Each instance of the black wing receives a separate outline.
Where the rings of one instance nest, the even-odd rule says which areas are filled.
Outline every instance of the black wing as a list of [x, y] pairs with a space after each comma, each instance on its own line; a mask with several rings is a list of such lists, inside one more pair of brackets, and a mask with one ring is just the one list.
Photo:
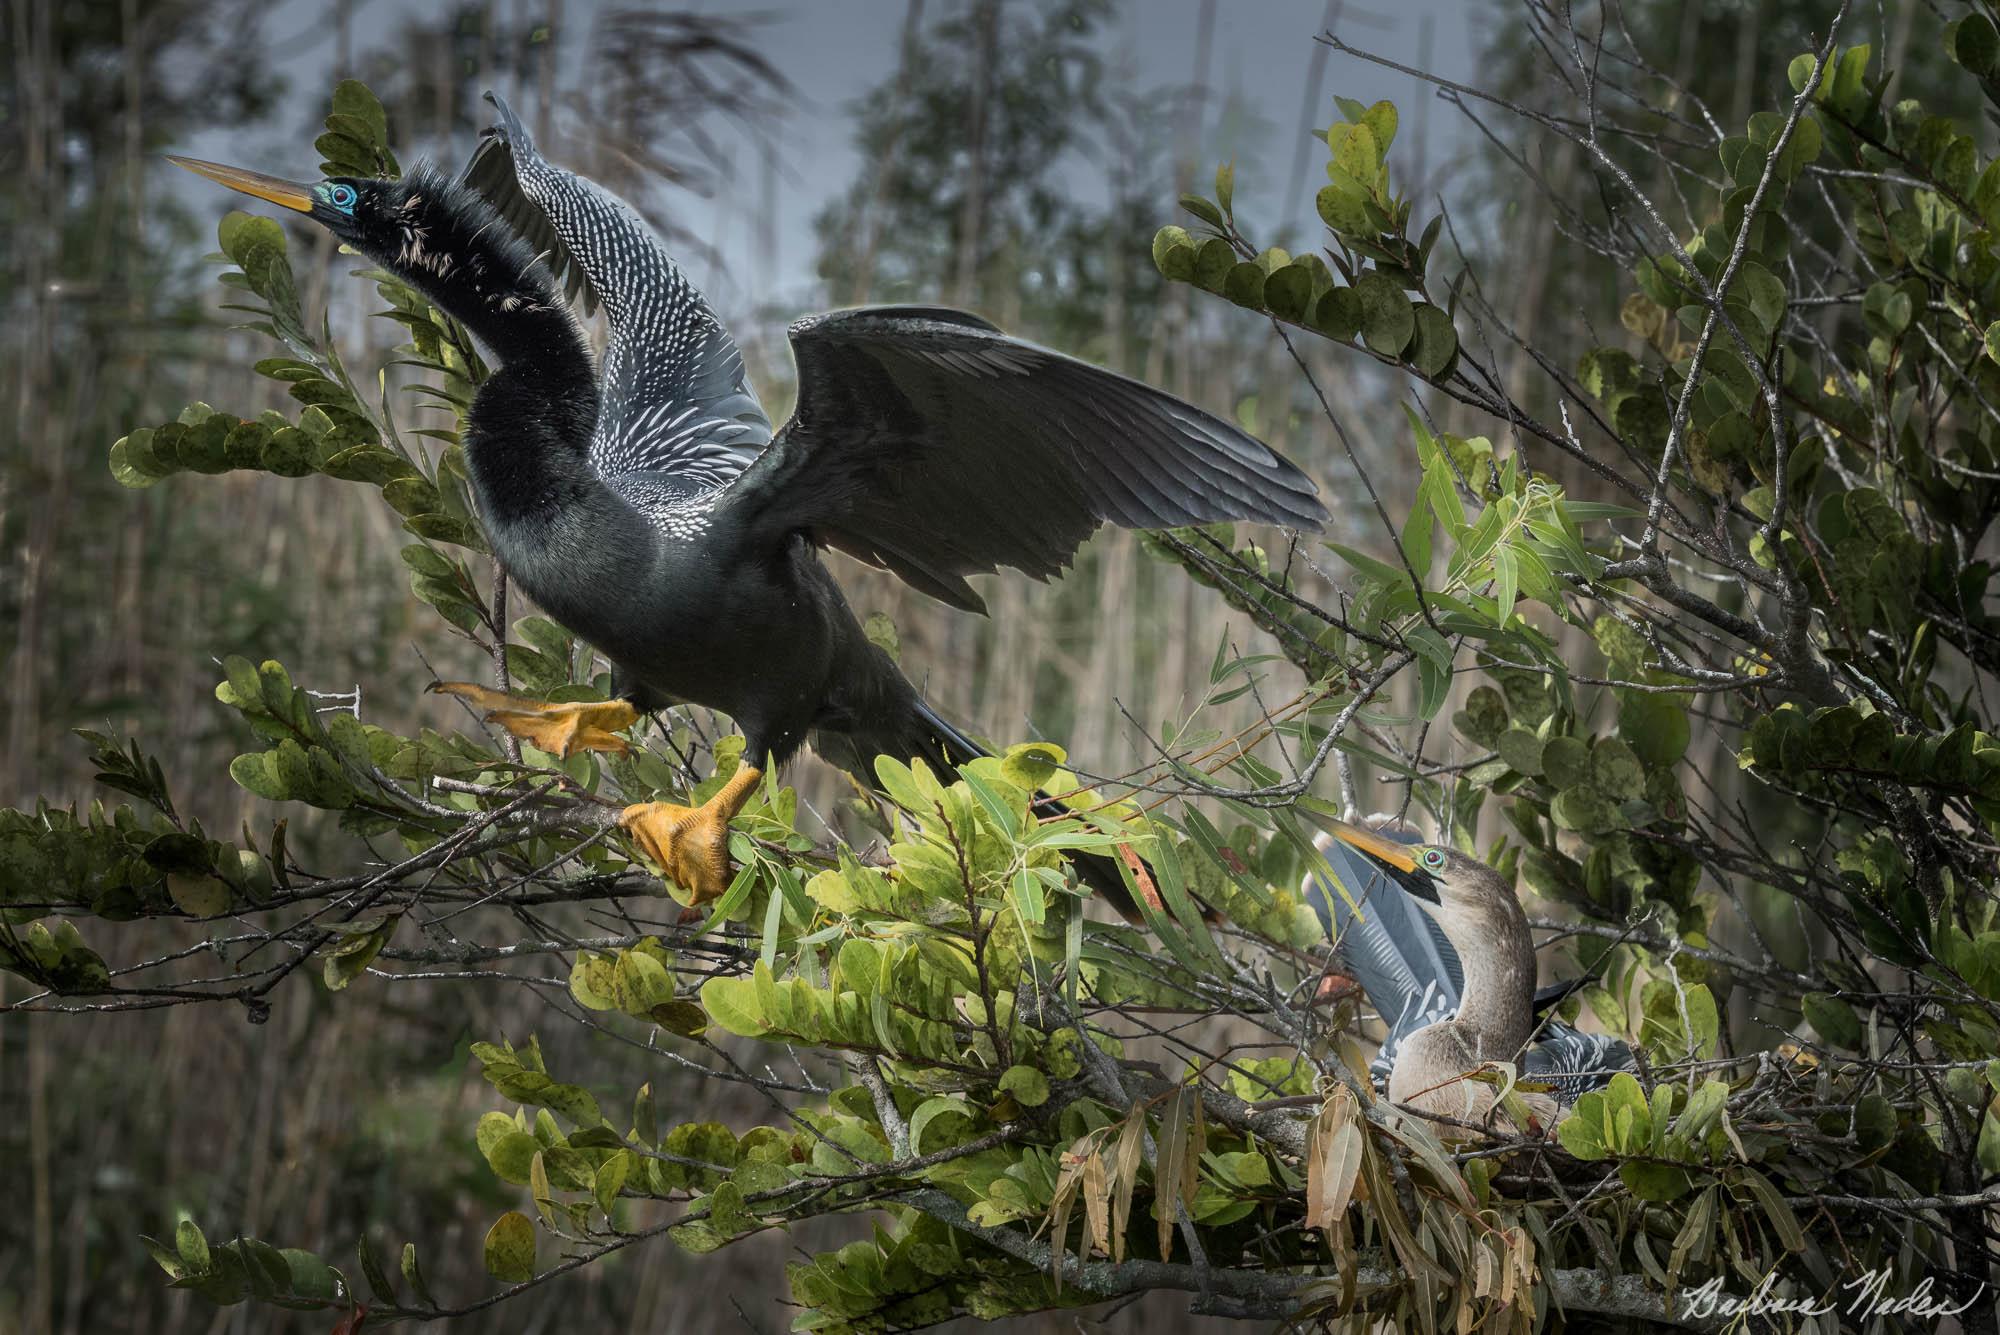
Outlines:
[[799, 381], [797, 409], [776, 440], [720, 499], [746, 523], [767, 531], [809, 531], [819, 541], [894, 572], [922, 591], [969, 611], [983, 606], [963, 577], [1009, 565], [1041, 579], [1061, 571], [1081, 542], [1103, 521], [1147, 530], [1241, 518], [1316, 529], [1327, 518], [1312, 483], [1292, 464], [1235, 426], [1142, 383], [1013, 338], [975, 316], [936, 307], [861, 308], [802, 320], [790, 328]]
[[[517, 136], [487, 131], [480, 140], [461, 174], [461, 180], [482, 196], [499, 213], [508, 226], [541, 256], [570, 303], [580, 302], [586, 316], [594, 314], [601, 301], [588, 273], [563, 241], [548, 214], [523, 191], [519, 182], [513, 141]], [[502, 117], [502, 126], [519, 126], [519, 122], [498, 98], [488, 94]]]
[[1519, 1067], [1520, 1078], [1550, 1084], [1560, 1105], [1573, 1105], [1583, 1094], [1606, 1085], [1618, 1071], [1636, 1071], [1638, 1062], [1629, 1044], [1611, 1035], [1583, 1033], [1559, 1021], [1548, 1021], [1544, 1034], [1533, 1040]]

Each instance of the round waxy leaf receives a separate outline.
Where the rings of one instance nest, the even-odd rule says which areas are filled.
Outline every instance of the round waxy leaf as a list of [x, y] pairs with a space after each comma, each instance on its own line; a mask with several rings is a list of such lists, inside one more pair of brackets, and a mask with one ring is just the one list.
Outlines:
[[532, 1222], [518, 1211], [510, 1211], [500, 1217], [489, 1230], [484, 1241], [484, 1263], [489, 1273], [504, 1282], [521, 1283], [533, 1278], [535, 1271], [536, 1238]]
[[1265, 273], [1262, 267], [1254, 261], [1235, 264], [1226, 276], [1222, 290], [1225, 297], [1236, 304], [1252, 309], [1263, 309]]
[[1362, 310], [1361, 335], [1370, 349], [1385, 356], [1400, 357], [1416, 332], [1414, 309], [1408, 296], [1395, 281], [1380, 273], [1368, 273], [1357, 280], [1353, 289], [1360, 301]]
[[1197, 249], [1191, 236], [1185, 229], [1175, 224], [1160, 228], [1153, 241], [1152, 253], [1155, 264], [1162, 275], [1172, 280], [1187, 282], [1194, 280]]
[[1427, 303], [1414, 306], [1414, 339], [1409, 348], [1408, 361], [1425, 379], [1436, 380], [1444, 376], [1455, 362], [1459, 345], [1450, 316], [1442, 309]]
[[1301, 322], [1311, 307], [1314, 285], [1314, 275], [1308, 266], [1295, 262], [1277, 269], [1269, 275], [1264, 284], [1264, 303], [1271, 314], [1286, 321]]

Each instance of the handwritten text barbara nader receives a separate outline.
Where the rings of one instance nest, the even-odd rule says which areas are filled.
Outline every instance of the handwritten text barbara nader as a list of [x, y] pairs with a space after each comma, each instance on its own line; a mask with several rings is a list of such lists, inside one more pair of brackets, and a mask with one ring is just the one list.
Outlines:
[[1776, 1273], [1770, 1274], [1748, 1296], [1725, 1292], [1720, 1276], [1679, 1296], [1687, 1315], [1696, 1318], [1786, 1314], [1806, 1316], [1840, 1315], [1844, 1320], [1858, 1322], [1880, 1317], [1896, 1316], [1921, 1321], [1935, 1321], [1967, 1312], [1986, 1293], [1984, 1284], [1970, 1298], [1960, 1301], [1934, 1293], [1932, 1279], [1926, 1276], [1905, 1292], [1890, 1292], [1892, 1274], [1886, 1266], [1862, 1274], [1819, 1296], [1792, 1296], [1775, 1293]]

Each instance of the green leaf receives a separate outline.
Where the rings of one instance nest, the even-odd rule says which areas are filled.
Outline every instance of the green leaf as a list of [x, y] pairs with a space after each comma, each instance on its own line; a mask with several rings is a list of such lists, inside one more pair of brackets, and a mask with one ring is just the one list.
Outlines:
[[1156, 267], [1163, 276], [1173, 281], [1194, 282], [1197, 250], [1193, 237], [1183, 228], [1177, 225], [1161, 227], [1153, 240], [1152, 253]]
[[1266, 277], [1264, 269], [1252, 260], [1234, 264], [1225, 276], [1222, 288], [1222, 295], [1233, 303], [1252, 309], [1263, 310]]
[[366, 85], [358, 80], [344, 79], [335, 86], [331, 99], [332, 115], [352, 117], [366, 126], [373, 136], [373, 144], [384, 144], [387, 140], [386, 114], [380, 102]]
[[1012, 1095], [1023, 1107], [1038, 1107], [1047, 1101], [1050, 1095], [1050, 1088], [1046, 1077], [1037, 1069], [1023, 1065], [1014, 1065], [1005, 1071], [998, 1082], [998, 1089]]
[[416, 1248], [414, 1243], [406, 1243], [400, 1258], [400, 1269], [406, 1281], [410, 1283], [413, 1290], [427, 1307], [436, 1308], [438, 1304], [430, 1292], [422, 1271]]
[[1031, 792], [1040, 791], [1067, 760], [1067, 755], [1061, 747], [1049, 742], [1030, 742], [1009, 747], [1001, 758], [1001, 776], [1010, 783]]
[[1366, 205], [1367, 199], [1366, 191], [1351, 179], [1344, 178], [1320, 189], [1316, 197], [1316, 209], [1323, 222], [1336, 233], [1355, 236], [1365, 235], [1371, 231]]
[[634, 949], [621, 952], [613, 971], [613, 994], [620, 1009], [631, 1015], [646, 1017], [654, 1007], [673, 1000], [676, 991], [671, 975], [659, 961], [643, 951]]
[[1982, 78], [1993, 77], [2000, 62], [2000, 35], [1992, 21], [1983, 14], [1974, 12], [1948, 25], [1945, 30], [1945, 46], [1952, 59], [1970, 72]]
[[1691, 741], [1691, 725], [1685, 699], [1679, 696], [1653, 692], [1620, 691], [1619, 696], [1618, 734], [1645, 764], [1657, 767], [1669, 766], [1682, 759]]
[[526, 1185], [529, 1181], [532, 1159], [543, 1147], [534, 1135], [514, 1128], [502, 1135], [489, 1146], [483, 1147], [487, 1161], [497, 1177], [511, 1184]]
[[1415, 316], [1411, 301], [1399, 284], [1382, 274], [1371, 272], [1357, 280], [1353, 289], [1360, 300], [1362, 309], [1361, 334], [1370, 349], [1385, 356], [1400, 357], [1415, 333]]
[[1601, 1135], [1603, 1096], [1595, 1093], [1585, 1095], [1557, 1127], [1557, 1137], [1567, 1152], [1579, 1160], [1597, 1161], [1608, 1157], [1609, 1152]]
[[213, 874], [193, 875], [171, 873], [165, 878], [170, 898], [181, 911], [194, 918], [207, 918], [225, 912], [231, 904], [232, 896], [226, 883]]
[[210, 1271], [212, 1263], [210, 1248], [200, 1228], [190, 1219], [183, 1219], [177, 1225], [175, 1239], [176, 1247], [181, 1263], [189, 1274], [202, 1274]]
[[1459, 346], [1451, 318], [1443, 309], [1421, 302], [1413, 307], [1414, 341], [1410, 344], [1407, 359], [1413, 368], [1427, 379], [1435, 381], [1443, 378], [1455, 363]]
[[1502, 732], [1495, 748], [1500, 758], [1511, 769], [1523, 775], [1533, 777], [1542, 774], [1542, 758], [1546, 742], [1536, 734], [1526, 729], [1515, 727]]
[[1220, 237], [1213, 237], [1204, 242], [1196, 253], [1193, 269], [1193, 282], [1204, 289], [1218, 294], [1222, 292], [1224, 281], [1238, 261], [1237, 253], [1229, 241]]
[[1512, 616], [1519, 589], [1519, 568], [1515, 551], [1507, 547], [1497, 547], [1493, 554], [1495, 577], [1495, 624], [1504, 628]]
[[1976, 1147], [1976, 1156], [1983, 1171], [1988, 1177], [2000, 1175], [2000, 1097], [1989, 1103], [1982, 1117], [1981, 1127]]
[[631, 1151], [621, 1150], [608, 1158], [596, 1168], [592, 1183], [592, 1193], [600, 1208], [608, 1218], [636, 1161]]
[[1824, 992], [1811, 992], [1802, 997], [1802, 1013], [1822, 1038], [1832, 1047], [1850, 1050], [1861, 1050], [1864, 1037], [1864, 1026], [1849, 1003]]
[[586, 951], [579, 951], [572, 965], [570, 976], [570, 991], [579, 1004], [593, 1011], [617, 1010], [619, 1004], [616, 989], [616, 964], [614, 959]]
[[1541, 755], [1542, 772], [1555, 788], [1564, 789], [1588, 783], [1590, 769], [1590, 754], [1587, 745], [1578, 738], [1564, 735], [1549, 738], [1544, 744]]
[[1335, 287], [1322, 294], [1314, 304], [1310, 324], [1317, 332], [1337, 342], [1352, 342], [1360, 333], [1364, 313], [1359, 296], [1351, 287]]
[[536, 1237], [533, 1223], [519, 1211], [509, 1211], [498, 1219], [489, 1230], [484, 1241], [484, 1264], [489, 1274], [507, 1283], [522, 1283], [535, 1277]]
[[1203, 197], [1192, 194], [1183, 194], [1180, 199], [1181, 207], [1199, 219], [1220, 231], [1225, 228], [1225, 221], [1222, 213], [1215, 204]]
[[769, 1032], [771, 1025], [759, 1001], [757, 987], [751, 979], [716, 977], [707, 981], [701, 988], [701, 1003], [711, 1020], [725, 1030], [743, 1037], [760, 1037]]
[[339, 1273], [314, 1253], [294, 1248], [278, 1249], [289, 1270], [289, 1290], [293, 1296], [330, 1303], [340, 1297], [345, 1286]]
[[913, 1154], [924, 1154], [924, 1132], [938, 1117], [949, 1116], [961, 1118], [969, 1124], [975, 1116], [963, 1098], [955, 1095], [934, 1097], [925, 1101], [909, 1119], [910, 1148]]
[[1314, 275], [1310, 266], [1296, 262], [1279, 268], [1265, 280], [1263, 295], [1265, 305], [1274, 316], [1293, 323], [1303, 323], [1310, 312], [1314, 296]]
[[1373, 131], [1365, 123], [1330, 126], [1328, 139], [1332, 154], [1329, 173], [1337, 172], [1366, 187], [1373, 188], [1381, 171], [1382, 151]]
[[1803, 1252], [1805, 1245], [1804, 1234], [1795, 1214], [1774, 1185], [1762, 1173], [1746, 1167], [1741, 1169], [1738, 1181], [1749, 1189], [1763, 1209], [1782, 1245], [1790, 1252]]
[[1657, 1202], [1671, 1201], [1686, 1193], [1692, 1186], [1687, 1171], [1672, 1165], [1645, 1161], [1631, 1160], [1620, 1164], [1619, 1175], [1624, 1185], [1638, 1199]]
[[396, 1287], [385, 1269], [369, 1235], [364, 1230], [357, 1242], [357, 1257], [372, 1294], [378, 1303], [392, 1306], [397, 1300]]
[[1645, 790], [1645, 772], [1636, 754], [1629, 746], [1615, 739], [1600, 739], [1591, 751], [1591, 784], [1598, 791], [1613, 801], [1629, 801], [1641, 797]]
[[1359, 119], [1371, 132], [1380, 153], [1386, 154], [1396, 135], [1399, 123], [1397, 107], [1391, 101], [1381, 100], [1369, 107]]
[[1560, 828], [1587, 834], [1602, 834], [1617, 828], [1621, 823], [1618, 811], [1603, 794], [1594, 788], [1574, 787], [1561, 790], [1551, 803], [1550, 812], [1552, 818]]

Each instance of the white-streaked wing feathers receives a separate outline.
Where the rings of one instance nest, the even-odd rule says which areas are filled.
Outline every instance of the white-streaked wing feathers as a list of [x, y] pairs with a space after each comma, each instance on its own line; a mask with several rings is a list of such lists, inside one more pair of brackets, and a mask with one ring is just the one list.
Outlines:
[[492, 97], [499, 119], [465, 174], [576, 291], [601, 303], [611, 330], [601, 368], [600, 411], [588, 452], [598, 473], [664, 529], [685, 535], [701, 527], [716, 492], [734, 480], [772, 439], [772, 427], [749, 383], [739, 348], [669, 255], [655, 231], [627, 202], [585, 179], [545, 161], [505, 103]]

